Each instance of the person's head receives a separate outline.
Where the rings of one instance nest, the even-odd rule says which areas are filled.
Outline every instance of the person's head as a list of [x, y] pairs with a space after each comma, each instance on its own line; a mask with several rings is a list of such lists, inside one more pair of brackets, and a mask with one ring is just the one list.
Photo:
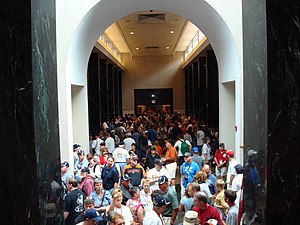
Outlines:
[[225, 149], [225, 144], [224, 143], [220, 143], [219, 146], [219, 150], [222, 151]]
[[194, 203], [198, 208], [202, 209], [202, 210], [207, 208], [208, 206], [208, 199], [205, 193], [206, 192], [200, 191], [198, 193], [197, 191], [194, 195]]
[[238, 164], [234, 167], [238, 175], [239, 174], [243, 174], [243, 166], [240, 164]]
[[66, 173], [67, 172], [69, 167], [69, 163], [67, 161], [63, 161], [65, 162], [61, 163], [61, 173]]
[[157, 150], [155, 146], [154, 145], [150, 147], [150, 151], [151, 155], [155, 155], [157, 152]]
[[169, 181], [167, 177], [164, 175], [160, 177], [159, 176], [158, 183], [159, 189], [163, 191], [164, 192], [168, 189], [169, 185]]
[[225, 184], [224, 180], [222, 179], [218, 179], [217, 181], [216, 179], [215, 185], [217, 189], [219, 192], [223, 190], [224, 190]]
[[98, 179], [94, 179], [94, 188], [97, 193], [100, 193], [102, 191], [103, 185], [103, 180], [100, 178], [96, 178]]
[[112, 225], [125, 225], [125, 220], [123, 215], [115, 212], [114, 211], [110, 217], [110, 219], [109, 224]]
[[130, 164], [133, 168], [134, 167], [138, 164], [138, 156], [136, 155], [134, 155], [131, 157]]
[[199, 183], [205, 183], [207, 178], [207, 176], [206, 172], [205, 172], [201, 170], [199, 171], [198, 171], [194, 177], [194, 181], [195, 180]]
[[85, 211], [84, 216], [84, 221], [86, 221], [88, 225], [97, 224], [99, 224], [97, 223], [103, 220], [103, 219], [95, 209], [87, 209], [89, 210]]
[[103, 147], [102, 149], [101, 147], [101, 155], [103, 155], [104, 156], [108, 154], [108, 148], [107, 147]]
[[153, 210], [161, 214], [162, 213], [165, 211], [167, 205], [170, 204], [170, 200], [162, 195], [160, 194], [158, 195], [156, 195], [153, 199]]
[[199, 154], [199, 148], [195, 146], [195, 147], [192, 148], [192, 152], [195, 154]]
[[148, 194], [150, 191], [150, 180], [148, 179], [143, 179], [141, 185], [142, 183], [143, 190], [146, 191], [144, 192]]
[[122, 175], [122, 177], [121, 182], [124, 187], [129, 188], [130, 184], [131, 177], [127, 174], [126, 174]]
[[228, 155], [229, 159], [234, 158], [234, 151], [233, 150], [229, 150], [225, 153]]
[[195, 182], [190, 182], [192, 183], [189, 183], [186, 189], [189, 196], [192, 197], [193, 197], [195, 193], [200, 191], [200, 186], [199, 184]]
[[206, 165], [203, 165], [202, 170], [203, 171], [207, 174], [208, 177], [211, 172], [210, 167], [208, 164], [204, 164]]
[[115, 202], [115, 206], [120, 207], [121, 207], [121, 205], [123, 198], [123, 194], [122, 190], [121, 190], [117, 188], [118, 189], [114, 189], [112, 192], [112, 198], [113, 198]]
[[154, 161], [154, 165], [157, 171], [160, 171], [162, 169], [163, 163], [161, 160], [162, 159], [155, 159]]
[[151, 195], [151, 200], [153, 201], [154, 198], [159, 195], [163, 195], [164, 193], [159, 189], [157, 189], [153, 191]]
[[186, 152], [184, 155], [184, 161], [188, 164], [190, 164], [192, 161], [192, 157], [190, 152]]
[[136, 143], [132, 143], [131, 145], [131, 149], [136, 149], [136, 145], [137, 147]]
[[87, 159], [89, 162], [89, 163], [93, 165], [94, 164], [93, 157], [94, 159], [94, 155], [89, 153], [88, 155], [87, 153]]
[[224, 200], [230, 205], [234, 204], [234, 203], [236, 199], [236, 193], [234, 191], [230, 190], [225, 190], [224, 195]]
[[136, 199], [140, 198], [140, 189], [137, 187], [136, 186], [132, 187], [129, 191], [129, 192], [131, 196], [131, 197]]
[[172, 145], [171, 140], [166, 140], [165, 143], [166, 148], [168, 149], [172, 147]]
[[78, 181], [76, 179], [72, 178], [70, 178], [67, 182], [67, 188], [68, 190], [72, 190], [73, 188], [77, 188], [78, 186]]
[[79, 160], [82, 161], [83, 161], [85, 157], [85, 153], [84, 150], [80, 149], [79, 151], [78, 149], [77, 155]]
[[94, 207], [94, 202], [93, 198], [87, 197], [84, 201], [84, 210], [87, 211], [89, 209], [93, 209]]
[[183, 225], [199, 225], [200, 223], [200, 219], [198, 217], [198, 213], [195, 211], [190, 210], [185, 212], [183, 221]]
[[85, 167], [81, 169], [81, 171], [80, 176], [83, 177], [87, 177], [90, 173], [90, 171], [88, 167]]
[[107, 167], [110, 168], [114, 165], [114, 158], [112, 156], [108, 156], [106, 160]]

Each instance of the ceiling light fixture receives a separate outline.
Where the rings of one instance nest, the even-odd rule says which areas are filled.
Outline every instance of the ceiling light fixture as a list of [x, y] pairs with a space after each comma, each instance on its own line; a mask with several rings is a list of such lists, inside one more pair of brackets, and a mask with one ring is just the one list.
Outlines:
[[169, 32], [172, 34], [174, 34], [174, 31], [172, 30]]
[[130, 35], [133, 35], [135, 33], [132, 31], [131, 30]]
[[166, 49], [169, 49], [171, 47], [167, 46]]
[[138, 46], [137, 48], [136, 46], [136, 50], [139, 50]]

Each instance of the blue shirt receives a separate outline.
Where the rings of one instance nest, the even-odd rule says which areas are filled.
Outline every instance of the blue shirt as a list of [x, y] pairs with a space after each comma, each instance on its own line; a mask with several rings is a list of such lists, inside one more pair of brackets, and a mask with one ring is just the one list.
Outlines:
[[[188, 164], [185, 162], [182, 164], [181, 171], [180, 171], [183, 177], [182, 181], [182, 185], [186, 188], [189, 182], [193, 181], [195, 175], [200, 169], [198, 165], [198, 164], [193, 161], [192, 160], [190, 164]], [[187, 177], [187, 179], [184, 178]]]
[[112, 199], [111, 195], [109, 191], [102, 190], [102, 195], [100, 198], [97, 194], [96, 191], [91, 192], [90, 196], [94, 201], [94, 203], [95, 207], [99, 207], [106, 206], [110, 205], [110, 204], [112, 200]]
[[113, 188], [115, 183], [118, 183], [119, 178], [119, 174], [115, 166], [113, 166], [110, 168], [109, 169], [106, 165], [102, 170], [101, 179], [102, 177], [103, 183], [103, 188], [106, 190], [111, 190]]

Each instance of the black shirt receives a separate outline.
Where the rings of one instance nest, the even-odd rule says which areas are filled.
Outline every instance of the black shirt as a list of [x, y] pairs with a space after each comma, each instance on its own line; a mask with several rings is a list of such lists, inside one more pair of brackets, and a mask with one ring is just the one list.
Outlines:
[[105, 166], [102, 170], [101, 179], [102, 177], [103, 183], [103, 188], [106, 190], [110, 190], [115, 187], [114, 186], [115, 183], [118, 183], [119, 178], [119, 174], [115, 166], [113, 166], [110, 168], [108, 168], [105, 164]]

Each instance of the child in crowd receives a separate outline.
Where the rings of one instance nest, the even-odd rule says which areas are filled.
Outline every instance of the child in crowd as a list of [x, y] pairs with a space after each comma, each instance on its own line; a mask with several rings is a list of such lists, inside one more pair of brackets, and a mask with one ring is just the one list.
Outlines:
[[216, 198], [215, 196], [214, 205], [216, 209], [221, 213], [222, 217], [223, 220], [226, 221], [227, 214], [229, 206], [228, 205], [225, 201], [224, 196], [225, 187], [225, 183], [223, 179], [218, 179], [215, 184], [217, 189]]

